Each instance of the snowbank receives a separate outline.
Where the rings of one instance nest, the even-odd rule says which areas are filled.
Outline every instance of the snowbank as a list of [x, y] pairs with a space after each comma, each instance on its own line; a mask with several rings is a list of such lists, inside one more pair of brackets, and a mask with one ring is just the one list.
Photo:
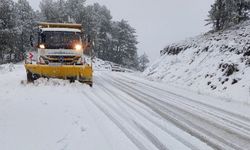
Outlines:
[[111, 68], [111, 62], [106, 61], [96, 58], [94, 59], [93, 60], [93, 64], [94, 70], [103, 71], [101, 70], [106, 71], [111, 71], [112, 66]]
[[15, 68], [15, 66], [11, 63], [12, 64], [8, 64], [0, 65], [0, 73], [12, 72]]
[[246, 103], [250, 103], [250, 56], [250, 20], [242, 24], [221, 32], [214, 33], [210, 33], [185, 40], [183, 42], [171, 44], [161, 51], [162, 56], [147, 69], [143, 74], [152, 80], [158, 80], [163, 81], [169, 84], [192, 90], [197, 92], [225, 98], [228, 100], [238, 101]]

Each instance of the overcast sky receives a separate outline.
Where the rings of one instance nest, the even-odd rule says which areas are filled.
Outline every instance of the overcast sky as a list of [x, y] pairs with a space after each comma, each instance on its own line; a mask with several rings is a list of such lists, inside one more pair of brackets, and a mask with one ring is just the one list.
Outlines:
[[[90, 4], [97, 2], [103, 5], [106, 5], [108, 9], [110, 9], [114, 20], [119, 20], [123, 19], [128, 20], [131, 25], [136, 29], [138, 37], [139, 42], [138, 46], [139, 50], [139, 54], [146, 52], [152, 61], [158, 58], [160, 51], [168, 44], [178, 41], [184, 40], [185, 38], [194, 36], [205, 32], [209, 30], [209, 27], [205, 26], [206, 22], [204, 21], [207, 17], [207, 15], [211, 5], [215, 0], [87, 0], [87, 3]], [[39, 4], [38, 0], [29, 0], [34, 8], [38, 9]]]

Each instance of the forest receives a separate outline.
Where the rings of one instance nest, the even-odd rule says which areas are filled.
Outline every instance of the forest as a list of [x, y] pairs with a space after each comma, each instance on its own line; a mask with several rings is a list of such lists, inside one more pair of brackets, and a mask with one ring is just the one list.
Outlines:
[[0, 3], [0, 63], [20, 62], [24, 59], [27, 51], [31, 51], [33, 49], [30, 45], [30, 35], [34, 33], [34, 28], [38, 22], [74, 23], [78, 23], [83, 25], [86, 35], [90, 36], [94, 44], [93, 48], [95, 56], [101, 59], [113, 62], [131, 68], [142, 70], [145, 68], [145, 63], [148, 62], [148, 58], [146, 54], [138, 57], [137, 39], [136, 30], [126, 20], [114, 21], [111, 14], [110, 10], [105, 6], [95, 3], [91, 5], [87, 5], [85, 0], [42, 0], [39, 6], [41, 10], [34, 10], [27, 0], [19, 0], [16, 2], [12, 0], [1, 0]]

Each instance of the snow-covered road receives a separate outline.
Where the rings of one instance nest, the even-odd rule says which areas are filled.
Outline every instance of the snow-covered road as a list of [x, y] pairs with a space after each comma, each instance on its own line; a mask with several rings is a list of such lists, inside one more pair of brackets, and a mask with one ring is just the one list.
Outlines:
[[223, 149], [228, 150], [234, 149], [241, 150], [250, 150], [250, 106], [196, 94], [188, 91], [173, 87], [169, 87], [165, 84], [148, 81], [134, 74], [99, 71], [95, 72], [95, 80], [93, 88], [78, 83], [70, 84], [66, 81], [41, 79], [33, 84], [20, 83], [25, 79], [25, 72], [22, 65], [15, 65], [11, 73], [8, 66], [0, 68], [0, 149], [7, 150], [75, 150], [79, 149], [98, 150], [186, 150], [190, 149], [197, 150]]

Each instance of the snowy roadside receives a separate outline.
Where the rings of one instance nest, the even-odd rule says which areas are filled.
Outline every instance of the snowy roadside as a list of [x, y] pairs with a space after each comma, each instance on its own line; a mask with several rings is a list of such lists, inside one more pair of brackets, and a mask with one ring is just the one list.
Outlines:
[[[143, 77], [149, 80], [164, 83], [167, 85], [188, 91], [209, 97], [214, 97], [212, 98], [228, 101], [239, 102], [245, 104], [250, 104], [250, 89], [249, 87], [250, 79], [248, 75], [250, 74], [250, 68], [242, 64], [238, 67], [242, 71], [237, 72], [232, 75], [228, 77], [223, 75], [224, 73], [218, 70], [217, 66], [219, 66], [221, 59], [225, 59], [224, 56], [215, 51], [210, 53], [203, 53], [199, 55], [200, 58], [192, 56], [196, 51], [194, 48], [189, 50], [185, 51], [176, 56], [168, 56], [164, 55], [158, 60], [145, 72]], [[237, 62], [240, 58], [232, 56], [230, 58], [233, 62]], [[194, 61], [190, 66], [189, 62], [192, 57], [195, 57]]]
[[181, 42], [171, 44], [161, 51], [162, 56], [148, 67], [144, 74], [148, 79], [163, 82], [166, 84], [193, 91], [194, 92], [227, 100], [228, 101], [232, 101], [250, 104], [250, 69], [249, 65], [250, 59], [250, 47], [249, 40], [250, 22], [246, 21], [241, 24], [221, 32], [209, 33], [185, 40]]
[[[149, 80], [163, 83], [174, 88], [181, 89], [209, 97], [226, 101], [239, 102], [245, 104], [250, 104], [250, 90], [249, 86], [250, 80], [248, 74], [250, 74], [250, 68], [243, 66], [245, 65], [240, 66], [241, 68], [241, 72], [232, 74], [234, 75], [227, 77], [223, 76], [223, 73], [217, 70], [217, 68], [211, 66], [217, 66], [220, 64], [217, 60], [224, 59], [220, 55], [216, 53], [211, 55], [207, 58], [207, 54], [200, 54], [201, 59], [205, 58], [207, 63], [200, 63], [198, 59], [193, 65], [188, 65], [188, 62], [192, 56], [188, 56], [195, 51], [189, 50], [189, 52], [182, 53], [178, 56], [163, 56], [156, 62], [150, 67], [155, 68], [150, 71], [150, 68], [145, 72], [143, 77]], [[214, 59], [216, 56], [220, 57], [213, 61], [215, 62], [210, 63], [212, 58]], [[235, 61], [238, 61], [238, 58], [234, 58]], [[208, 75], [208, 72], [214, 72], [212, 73]], [[217, 81], [220, 80], [220, 82]]]

